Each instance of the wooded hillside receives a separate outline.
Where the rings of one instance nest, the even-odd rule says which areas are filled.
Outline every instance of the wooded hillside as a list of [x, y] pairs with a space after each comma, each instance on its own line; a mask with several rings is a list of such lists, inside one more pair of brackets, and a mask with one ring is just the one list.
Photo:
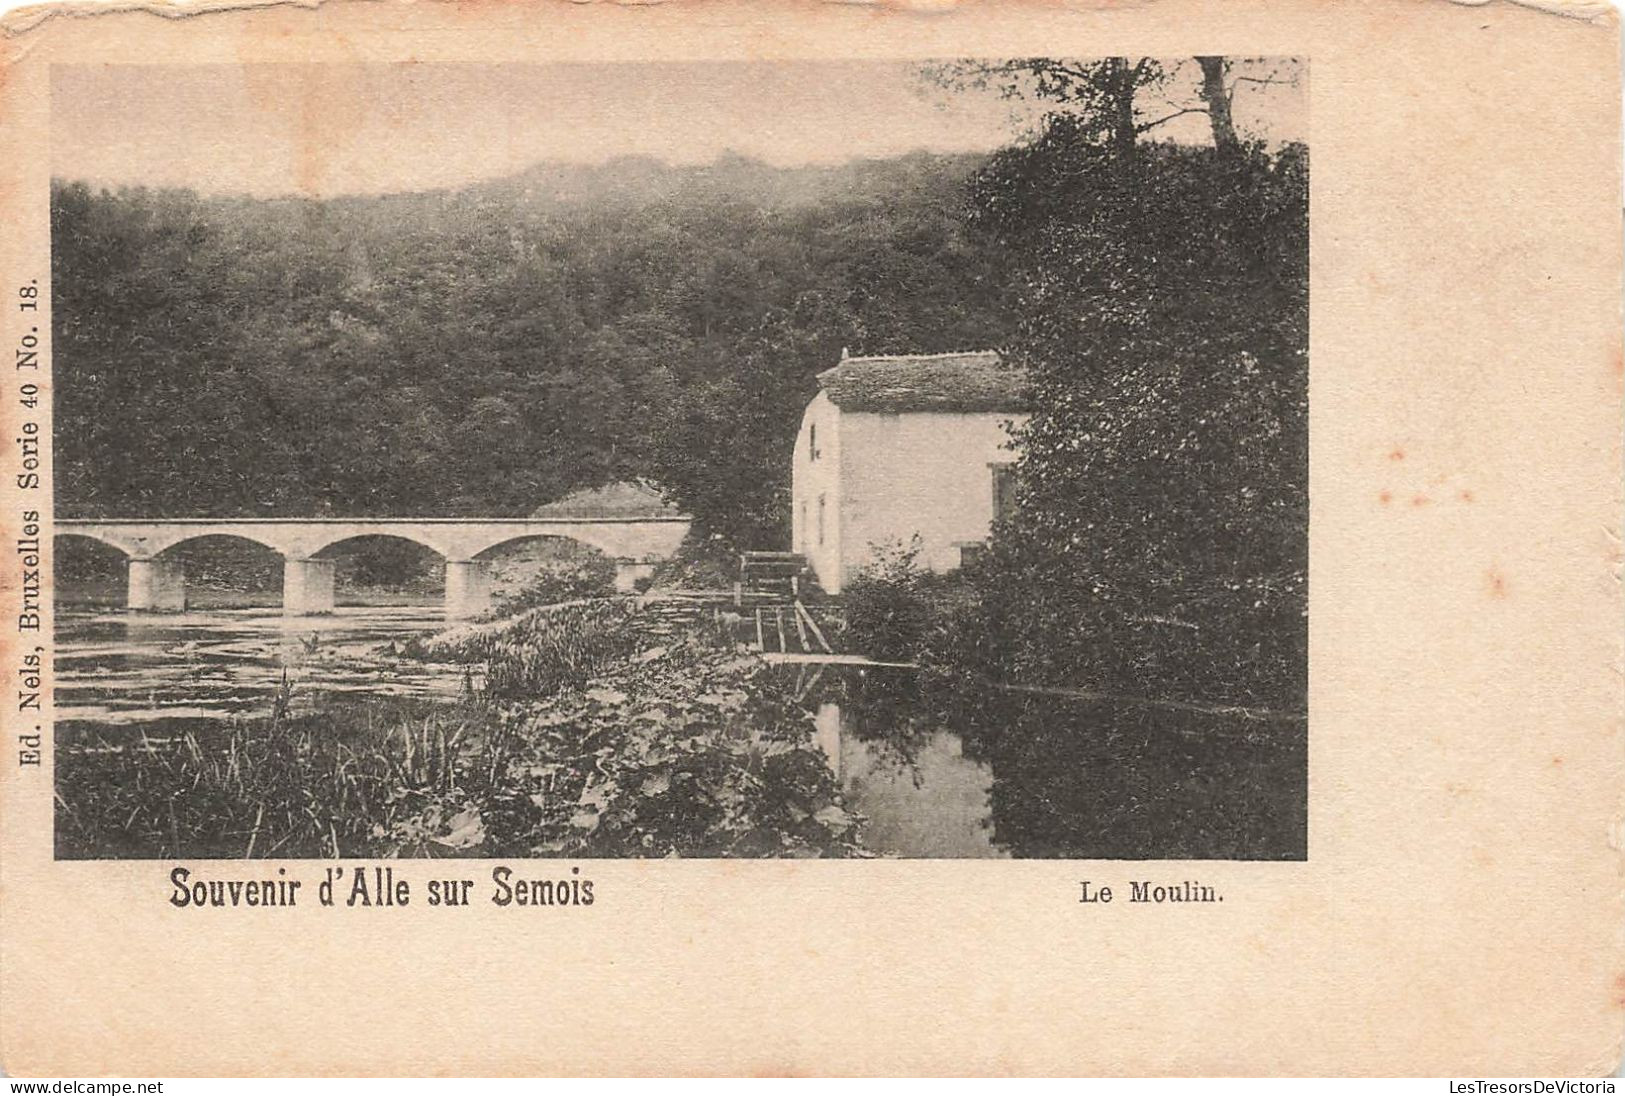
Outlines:
[[52, 190], [57, 500], [60, 515], [520, 515], [573, 490], [637, 475], [661, 482], [711, 529], [755, 546], [783, 539], [790, 445], [814, 376], [841, 352], [933, 352], [998, 344], [1013, 326], [990, 248], [966, 234], [964, 188], [984, 158], [918, 154], [890, 160], [788, 170], [733, 156], [699, 167], [628, 158], [594, 166], [551, 164], [458, 191], [316, 201], [208, 197], [182, 191], [99, 191], [65, 180]]

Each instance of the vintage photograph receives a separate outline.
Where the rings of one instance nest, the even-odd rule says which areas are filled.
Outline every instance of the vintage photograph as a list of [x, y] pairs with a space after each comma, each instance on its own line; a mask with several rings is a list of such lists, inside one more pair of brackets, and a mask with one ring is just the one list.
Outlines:
[[1307, 858], [1309, 62], [1290, 56], [501, 64], [53, 65], [50, 82], [55, 857], [61, 859], [491, 857], [814, 857], [1303, 860]]

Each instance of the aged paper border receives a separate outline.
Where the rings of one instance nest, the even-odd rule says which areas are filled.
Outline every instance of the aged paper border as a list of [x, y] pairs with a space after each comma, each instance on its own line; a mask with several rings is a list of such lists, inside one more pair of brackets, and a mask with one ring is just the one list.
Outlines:
[[[1072, 5], [1025, 2], [922, 9], [696, 0], [646, 7], [469, 0], [278, 6], [176, 21], [138, 11], [89, 19], [9, 16], [0, 94], [0, 330], [15, 341], [14, 286], [47, 275], [48, 68], [51, 63], [503, 61], [1226, 52], [1310, 58], [1312, 155], [1310, 859], [1305, 864], [1014, 862], [586, 862], [600, 898], [589, 910], [173, 910], [164, 863], [54, 863], [50, 771], [0, 763], [0, 1058], [12, 1074], [1007, 1073], [1606, 1074], [1615, 1068], [1625, 1019], [1625, 922], [1621, 918], [1620, 453], [1621, 397], [1618, 25], [1612, 14], [1565, 19], [1501, 2], [1467, 8], [1413, 0]], [[1228, 897], [1213, 907], [1080, 907], [1079, 879], [1202, 878]], [[410, 879], [486, 875], [486, 862], [397, 864]], [[11, 542], [28, 496], [7, 486], [0, 522]], [[36, 640], [6, 628], [5, 666]], [[0, 586], [15, 604], [20, 570], [8, 562]], [[3, 409], [9, 447], [19, 418], [8, 387]], [[335, 136], [313, 122], [313, 148]]]

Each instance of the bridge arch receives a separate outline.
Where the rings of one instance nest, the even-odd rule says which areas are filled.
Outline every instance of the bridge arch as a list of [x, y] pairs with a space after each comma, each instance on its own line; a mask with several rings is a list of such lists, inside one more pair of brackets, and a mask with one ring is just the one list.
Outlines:
[[252, 544], [278, 554], [283, 554], [283, 549], [273, 538], [250, 535], [235, 529], [220, 531], [201, 529], [195, 532], [187, 532], [172, 538], [166, 538], [150, 544], [148, 554], [153, 558], [169, 555], [171, 559], [175, 550], [201, 540], [240, 541]]
[[365, 528], [337, 530], [328, 535], [307, 538], [285, 550], [288, 554], [308, 558], [315, 558], [339, 546], [352, 541], [376, 539], [396, 541], [413, 544], [430, 552], [444, 560], [454, 558], [454, 549], [442, 538], [432, 535], [427, 528], [388, 527], [377, 531]]
[[53, 601], [58, 608], [73, 607], [104, 609], [121, 607], [125, 604], [127, 573], [130, 556], [126, 546], [113, 538], [74, 531], [57, 531], [53, 538]]
[[668, 557], [673, 553], [688, 531], [688, 521], [634, 519], [623, 521], [540, 521], [507, 528], [474, 525], [471, 529], [459, 536], [457, 545], [465, 554], [455, 558], [478, 559], [510, 543], [537, 538], [568, 540], [596, 550], [614, 560], [641, 563]]
[[363, 530], [332, 538], [310, 551], [303, 560], [290, 560], [288, 566], [296, 570], [302, 565], [331, 570], [333, 608], [345, 604], [383, 605], [388, 604], [417, 605], [427, 598], [440, 599], [444, 592], [448, 562], [442, 549], [407, 530]]
[[615, 545], [606, 542], [607, 538], [586, 536], [573, 529], [540, 529], [511, 532], [500, 532], [491, 537], [470, 544], [468, 558], [476, 560], [489, 560], [505, 549], [510, 549], [529, 542], [560, 542], [570, 544], [610, 558], [615, 558]]
[[199, 529], [189, 535], [175, 539], [152, 557], [161, 584], [167, 571], [183, 587], [185, 608], [271, 608], [281, 606], [283, 558], [273, 539], [235, 528], [219, 530]]
[[81, 530], [65, 530], [57, 529], [53, 535], [54, 539], [78, 539], [111, 548], [127, 558], [137, 554], [131, 545], [117, 537], [99, 531]]
[[616, 585], [624, 562], [585, 540], [559, 531], [546, 529], [517, 532], [476, 552], [468, 563], [488, 587], [491, 606], [538, 604], [542, 596], [560, 599], [607, 591]]

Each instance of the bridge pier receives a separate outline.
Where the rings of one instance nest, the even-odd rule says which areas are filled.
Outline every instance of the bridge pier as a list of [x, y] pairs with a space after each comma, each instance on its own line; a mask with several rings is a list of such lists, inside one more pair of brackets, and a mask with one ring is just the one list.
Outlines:
[[285, 557], [283, 579], [283, 610], [285, 615], [312, 615], [333, 613], [335, 606], [335, 588], [336, 560]]
[[132, 611], [180, 612], [185, 610], [185, 579], [183, 566], [178, 560], [166, 560], [154, 557], [142, 558], [129, 558], [127, 581], [127, 607]]
[[477, 617], [489, 610], [492, 604], [491, 589], [491, 564], [486, 560], [447, 560], [445, 567], [445, 611], [447, 620], [461, 620]]

